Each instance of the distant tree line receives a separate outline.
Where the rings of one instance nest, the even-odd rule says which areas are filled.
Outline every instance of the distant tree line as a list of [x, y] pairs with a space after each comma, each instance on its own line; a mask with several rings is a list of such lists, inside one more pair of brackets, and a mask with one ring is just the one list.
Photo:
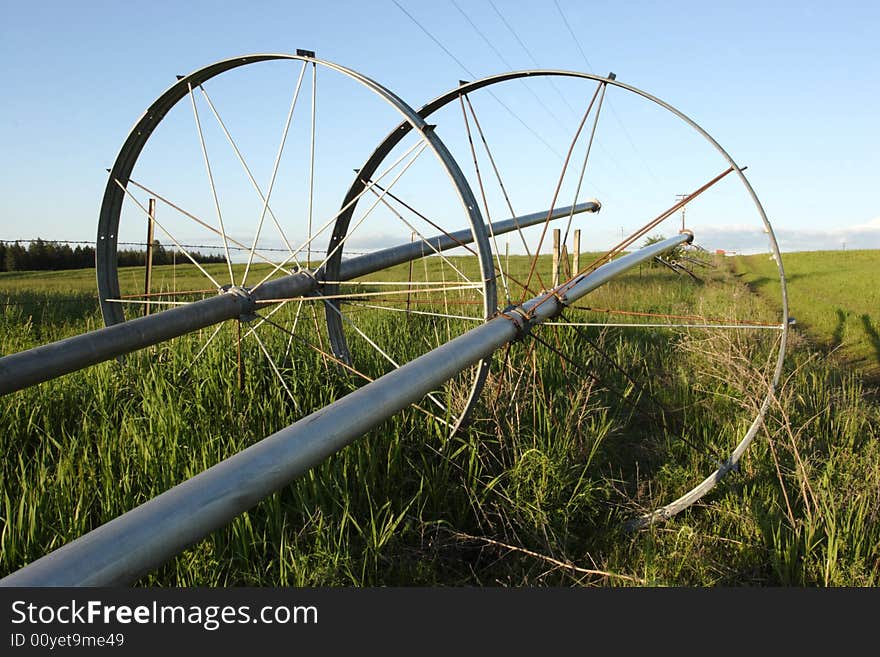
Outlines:
[[[95, 247], [77, 245], [73, 249], [69, 244], [42, 240], [38, 238], [25, 247], [19, 242], [0, 242], [0, 271], [61, 270], [95, 267]], [[144, 266], [146, 259], [146, 249], [119, 249], [117, 258], [118, 266]], [[154, 265], [172, 264], [175, 258], [173, 250], [167, 250], [157, 241], [153, 241], [152, 258]], [[190, 255], [200, 263], [226, 262], [223, 255], [206, 255], [196, 251], [189, 251]], [[177, 255], [177, 261], [189, 262], [185, 256]]]

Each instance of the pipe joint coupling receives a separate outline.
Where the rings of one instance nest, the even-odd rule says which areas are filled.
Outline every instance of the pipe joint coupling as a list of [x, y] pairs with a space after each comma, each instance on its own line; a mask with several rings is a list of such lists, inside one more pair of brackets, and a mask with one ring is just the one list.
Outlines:
[[517, 342], [523, 340], [530, 332], [533, 324], [531, 315], [520, 306], [512, 305], [498, 312], [497, 316], [503, 317], [511, 322], [516, 328], [516, 336], [511, 342]]
[[231, 294], [236, 296], [241, 299], [244, 305], [244, 310], [238, 318], [240, 322], [250, 322], [257, 318], [253, 311], [256, 309], [256, 301], [251, 294], [250, 289], [241, 286], [228, 284], [221, 287], [221, 294]]

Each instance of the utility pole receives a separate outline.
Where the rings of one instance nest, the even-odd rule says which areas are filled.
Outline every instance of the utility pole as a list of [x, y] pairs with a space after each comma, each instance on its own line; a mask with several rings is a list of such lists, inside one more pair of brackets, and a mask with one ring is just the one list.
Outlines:
[[[681, 209], [681, 230], [684, 231], [685, 229], [685, 214], [686, 206], [682, 204]], [[689, 196], [689, 194], [677, 194], [675, 198], [679, 201], [685, 201]]]

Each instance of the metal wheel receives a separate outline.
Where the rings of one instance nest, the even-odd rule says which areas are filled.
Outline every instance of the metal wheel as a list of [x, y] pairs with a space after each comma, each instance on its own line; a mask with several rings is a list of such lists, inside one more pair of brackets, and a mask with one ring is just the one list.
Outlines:
[[[588, 465], [598, 455], [636, 457], [632, 466], [610, 458], [601, 473], [626, 490], [608, 500], [633, 504], [639, 513], [631, 528], [665, 519], [696, 502], [737, 465], [760, 428], [780, 380], [789, 323], [781, 256], [766, 214], [739, 166], [700, 126], [665, 102], [613, 79], [561, 71], [526, 71], [463, 84], [416, 112], [381, 86], [348, 69], [300, 55], [255, 55], [221, 62], [179, 79], [138, 121], [110, 172], [98, 230], [98, 286], [107, 328], [3, 357], [0, 367], [11, 391], [208, 326], [190, 351], [176, 347], [188, 371], [225, 350], [215, 324], [233, 319], [239, 383], [243, 386], [242, 344], [267, 358], [261, 374], [297, 406], [297, 375], [324, 362], [328, 382], [338, 366], [361, 380], [388, 375], [299, 420], [4, 579], [6, 585], [119, 585], [149, 571], [298, 477], [411, 403], [446, 427], [458, 427], [485, 382], [491, 383], [486, 407], [516, 432], [542, 420], [541, 430], [496, 455], [501, 459], [539, 456], [542, 449], [567, 448]], [[356, 171], [354, 183], [337, 173], [349, 154], [359, 163], [375, 142], [376, 109], [357, 103], [342, 84], [327, 108], [343, 125], [326, 169], [320, 164], [315, 76], [312, 80], [312, 101], [293, 173], [279, 166], [308, 68], [327, 68], [386, 111], [405, 119]], [[737, 285], [728, 260], [683, 245], [744, 232], [729, 227], [747, 205], [778, 271], [779, 301], [767, 307]], [[243, 78], [255, 63], [301, 67], [279, 87], [288, 94], [276, 119], [283, 133], [262, 173], [247, 164], [261, 131], [251, 131], [257, 109], [273, 108], [260, 91], [267, 77]], [[145, 279], [148, 266], [129, 268], [124, 246], [139, 241], [146, 223], [176, 254], [154, 280]], [[576, 218], [588, 235], [577, 266], [564, 253], [552, 272], [546, 250], [551, 222], [561, 222], [566, 240]], [[233, 166], [219, 166], [201, 118], [206, 107], [216, 120], [214, 137], [230, 142]], [[657, 474], [686, 462], [706, 464], [707, 476], [694, 486]], [[598, 131], [600, 113], [613, 94], [621, 129]], [[613, 153], [628, 142], [646, 172], [628, 171]], [[507, 84], [530, 84], [535, 105], [505, 96]], [[187, 133], [173, 128], [182, 99], [190, 97], [192, 113]], [[223, 253], [220, 263], [205, 264], [192, 248]], [[225, 110], [229, 101], [245, 118], [232, 129]], [[470, 365], [459, 385], [431, 390]], [[153, 306], [184, 306], [153, 317], [140, 316]], [[653, 231], [677, 231], [680, 211], [684, 235], [662, 238]], [[160, 181], [170, 159], [175, 157], [175, 176]], [[252, 203], [229, 203], [243, 187]], [[266, 238], [266, 222], [277, 229], [276, 246]], [[326, 313], [328, 334], [319, 324], [318, 303]], [[605, 178], [599, 163], [621, 170]], [[195, 194], [194, 173], [201, 173], [201, 195]], [[659, 244], [622, 255], [655, 238]], [[482, 358], [502, 348], [490, 367]], [[298, 184], [287, 198], [272, 194]], [[225, 382], [215, 360], [208, 369]], [[494, 476], [487, 493], [505, 484]], [[657, 256], [657, 267], [635, 268]], [[664, 490], [641, 494], [656, 481]], [[456, 163], [471, 161], [467, 177]], [[187, 162], [183, 139], [194, 145]], [[547, 100], [552, 88], [564, 103]], [[478, 323], [478, 330], [450, 339]], [[436, 159], [419, 158], [428, 149]]]
[[[464, 83], [426, 104], [418, 113], [435, 127], [465, 172], [487, 222], [501, 305], [520, 303], [544, 290], [574, 279], [623, 253], [682, 230], [693, 230], [695, 246], [686, 246], [595, 291], [499, 358], [484, 396], [501, 403], [501, 417], [517, 410], [509, 401], [537, 378], [534, 350], [544, 350], [562, 372], [559, 393], [532, 386], [532, 394], [545, 397], [549, 414], [575, 432], [589, 409], [575, 407], [561, 410], [567, 401], [588, 405], [613, 428], [604, 439], [610, 453], [637, 454], [636, 463], [603, 466], [609, 479], [624, 479], [616, 501], [638, 516], [628, 526], [637, 528], [672, 516], [701, 498], [736, 467], [761, 427], [782, 373], [789, 319], [781, 255], [768, 218], [742, 167], [697, 123], [670, 104], [614, 78], [567, 71], [537, 70], [508, 73]], [[738, 241], [749, 240], [776, 262], [778, 292], [761, 302], [736, 283], [735, 262], [719, 249], [739, 250]], [[700, 462], [707, 477], [690, 487], [669, 483], [653, 491], [655, 473], [676, 468], [676, 461]], [[550, 257], [553, 227], [559, 229], [561, 243], [569, 247], [575, 230], [583, 232], [578, 257], [562, 254], [556, 275]], [[505, 236], [491, 227], [503, 218], [537, 212], [541, 220]], [[376, 152], [380, 153], [408, 130], [401, 125]]]
[[[457, 335], [494, 312], [496, 304], [487, 235], [473, 193], [441, 140], [408, 105], [376, 81], [300, 50], [296, 55], [260, 54], [224, 60], [181, 77], [151, 105], [130, 132], [110, 172], [98, 224], [97, 279], [103, 317], [107, 326], [128, 322], [149, 313], [219, 294], [238, 294], [256, 303], [256, 311], [232, 320], [232, 331], [223, 331], [223, 324], [203, 329], [173, 355], [182, 374], [199, 367], [242, 385], [253, 378], [274, 379], [278, 391], [299, 411], [301, 368], [323, 367], [320, 377], [347, 385], [372, 380]], [[450, 427], [458, 426], [480, 391], [487, 366], [482, 365], [424, 399], [419, 409]], [[408, 133], [365, 185], [354, 185], [338, 207], [353, 169], [401, 116]], [[431, 219], [395, 207], [392, 197], [418, 188], [444, 203], [449, 212]], [[468, 251], [467, 258], [449, 256], [431, 240], [454, 233]], [[422, 303], [427, 295], [444, 298], [444, 308]], [[401, 299], [412, 312], [400, 323]], [[328, 337], [320, 306], [325, 306], [330, 322]], [[271, 140], [260, 128], [272, 126]], [[174, 161], [174, 176], [165, 172]]]

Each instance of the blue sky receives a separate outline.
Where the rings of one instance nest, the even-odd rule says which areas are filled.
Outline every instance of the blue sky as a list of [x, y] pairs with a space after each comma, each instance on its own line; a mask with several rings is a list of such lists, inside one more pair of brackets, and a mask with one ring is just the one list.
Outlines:
[[[742, 166], [764, 205], [783, 250], [880, 247], [880, 133], [876, 121], [880, 87], [880, 2], [590, 2], [558, 1], [588, 60], [572, 39], [554, 1], [457, 0], [399, 0], [467, 69], [450, 57], [391, 0], [304, 2], [73, 2], [15, 3], [1, 0], [0, 31], [3, 101], [0, 105], [0, 238], [93, 239], [107, 172], [130, 127], [150, 103], [181, 74], [220, 59], [254, 52], [291, 52], [300, 47], [371, 76], [416, 107], [466, 78], [537, 66], [605, 74], [614, 70], [619, 80], [641, 88], [673, 104], [702, 124]], [[641, 161], [646, 153], [664, 147], [642, 130], [638, 114], [616, 98], [614, 124], [624, 123], [626, 140], [606, 141], [611, 162], [622, 171], [649, 169], [654, 183], [667, 173], [657, 160]], [[732, 215], [716, 226], [718, 245], [746, 249], [752, 245], [737, 234], [738, 220]], [[394, 124], [377, 116], [377, 136]], [[611, 172], [595, 179], [610, 187]], [[688, 190], [670, 186], [666, 196]]]

